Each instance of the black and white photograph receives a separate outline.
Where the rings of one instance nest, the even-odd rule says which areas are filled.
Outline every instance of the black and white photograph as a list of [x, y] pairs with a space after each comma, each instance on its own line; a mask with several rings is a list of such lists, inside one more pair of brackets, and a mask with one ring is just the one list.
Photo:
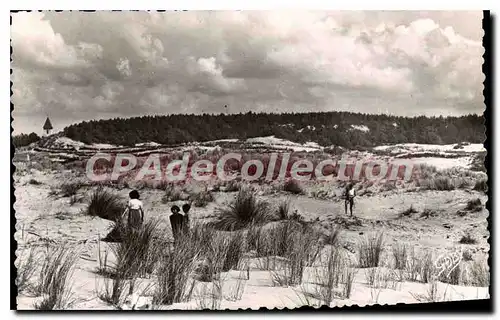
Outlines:
[[192, 310], [285, 309], [433, 303], [490, 299], [489, 171], [486, 167], [485, 91], [483, 21], [488, 11], [363, 11], [282, 9], [262, 11], [22, 11], [10, 13], [12, 136], [13, 219], [15, 223], [15, 281], [17, 310]]

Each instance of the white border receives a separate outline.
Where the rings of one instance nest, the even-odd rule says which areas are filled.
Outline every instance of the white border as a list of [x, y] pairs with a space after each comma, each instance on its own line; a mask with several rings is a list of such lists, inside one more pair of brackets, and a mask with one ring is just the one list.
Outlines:
[[[8, 3], [2, 1], [2, 9], [35, 9], [88, 10], [92, 9], [103, 10], [119, 9], [124, 10], [170, 9], [205, 10], [240, 9], [244, 10], [288, 8], [300, 9], [361, 10], [475, 10], [491, 9], [493, 13], [498, 12], [499, 1], [489, 0], [478, 1], [462, 0], [447, 1], [423, 0], [409, 2], [382, 0], [373, 1], [349, 0], [344, 2], [320, 0], [294, 0], [212, 1], [174, 0], [148, 1], [144, 0], [131, 2], [116, 0], [93, 0], [79, 1], [57, 0], [48, 1], [24, 0], [17, 0], [8, 8], [3, 8]], [[4, 46], [0, 53], [0, 63], [2, 72], [1, 83], [1, 91], [4, 112], [0, 119], [0, 145], [5, 152], [0, 161], [1, 201], [3, 208], [3, 212], [0, 232], [3, 237], [1, 255], [4, 261], [1, 266], [3, 287], [1, 291], [1, 319], [17, 317], [15, 313], [10, 310], [10, 246], [5, 245], [10, 242], [10, 187], [7, 181], [10, 181], [10, 159], [6, 154], [10, 147], [10, 116], [7, 112], [7, 108], [10, 104], [10, 62], [9, 52], [6, 44], [10, 41], [9, 14], [8, 10], [2, 10], [2, 16], [1, 42]], [[223, 316], [234, 316], [240, 318], [249, 318], [250, 314], [196, 314], [188, 313], [188, 317], [199, 316], [208, 319]], [[93, 314], [92, 318], [99, 319], [105, 318], [106, 314]], [[495, 124], [500, 123], [498, 110], [495, 114]], [[357, 314], [354, 318], [365, 318], [367, 314]], [[499, 36], [498, 31], [495, 35], [495, 43], [499, 43]], [[500, 306], [497, 293], [494, 305]], [[497, 170], [494, 179], [498, 181], [500, 174]], [[378, 316], [387, 317], [387, 313], [379, 315], [371, 314], [368, 316]], [[495, 92], [500, 92], [498, 85], [495, 81]], [[497, 139], [494, 148], [498, 149], [500, 143]], [[500, 199], [497, 189], [493, 197]], [[331, 316], [324, 314], [310, 314], [314, 316]], [[295, 318], [303, 317], [303, 314], [294, 314]], [[455, 319], [458, 315], [452, 315], [446, 318]], [[498, 234], [494, 246], [498, 248]], [[498, 280], [498, 266], [496, 262], [496, 275]], [[156, 314], [147, 317], [165, 316]], [[73, 316], [84, 318], [81, 314]], [[262, 313], [255, 316], [261, 317]]]

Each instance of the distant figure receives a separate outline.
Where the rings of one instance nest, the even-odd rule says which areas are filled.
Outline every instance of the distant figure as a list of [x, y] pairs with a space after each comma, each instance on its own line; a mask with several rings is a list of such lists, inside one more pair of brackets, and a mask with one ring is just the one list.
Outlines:
[[190, 223], [189, 220], [189, 215], [188, 215], [190, 208], [191, 210], [191, 205], [188, 203], [187, 203], [183, 205], [182, 208], [184, 215], [184, 222], [183, 229], [184, 227], [184, 232], [188, 232]]
[[171, 211], [172, 213], [169, 218], [171, 223], [172, 231], [174, 239], [174, 243], [177, 243], [177, 241], [180, 235], [185, 229], [185, 221], [184, 217], [180, 212], [180, 208], [176, 205], [175, 205], [171, 207]]
[[351, 216], [353, 215], [353, 211], [354, 199], [356, 195], [355, 190], [353, 187], [353, 186], [350, 182], [346, 187], [344, 193], [343, 198], [344, 196], [345, 209], [345, 213], [347, 216], [347, 209], [349, 204], [350, 213], [350, 217]]
[[126, 216], [127, 222], [127, 227], [129, 231], [138, 231], [142, 225], [144, 220], [144, 216], [143, 203], [139, 200], [140, 196], [137, 190], [132, 190], [129, 194], [130, 199], [123, 215]]

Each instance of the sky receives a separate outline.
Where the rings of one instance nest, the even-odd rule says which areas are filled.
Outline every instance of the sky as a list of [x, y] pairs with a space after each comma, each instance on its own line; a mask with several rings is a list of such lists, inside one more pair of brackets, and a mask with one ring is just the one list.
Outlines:
[[41, 134], [45, 118], [49, 116], [56, 132], [70, 124], [86, 120], [174, 113], [205, 113], [343, 111], [370, 113], [386, 113], [403, 116], [434, 115], [454, 116], [473, 113], [484, 113], [483, 82], [482, 11], [311, 11], [285, 10], [281, 11], [204, 11], [162, 12], [13, 12], [11, 30], [14, 134], [35, 132]]

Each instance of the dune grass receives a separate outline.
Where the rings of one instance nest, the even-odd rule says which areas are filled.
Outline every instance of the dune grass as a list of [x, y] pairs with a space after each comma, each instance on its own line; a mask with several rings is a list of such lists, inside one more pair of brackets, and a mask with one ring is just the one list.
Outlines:
[[305, 193], [302, 187], [298, 181], [291, 179], [289, 180], [287, 180], [283, 185], [283, 190], [290, 193], [297, 195], [301, 195], [305, 194]]
[[125, 209], [124, 200], [118, 195], [108, 190], [101, 186], [98, 186], [92, 193], [90, 197], [90, 201], [85, 212], [87, 216], [94, 217], [99, 217], [106, 220], [115, 221], [119, 220], [123, 213]]
[[370, 237], [368, 236], [363, 237], [358, 243], [358, 250], [359, 268], [365, 268], [377, 267], [379, 266], [381, 254], [383, 250], [384, 238], [383, 233], [379, 233]]
[[235, 200], [226, 208], [220, 209], [218, 210], [219, 220], [214, 223], [214, 227], [220, 230], [232, 231], [242, 229], [254, 224], [263, 224], [273, 220], [275, 218], [271, 211], [268, 202], [258, 200], [256, 195], [251, 191], [247, 189], [241, 189], [238, 193]]
[[68, 245], [56, 248], [47, 247], [44, 255], [42, 259], [42, 263], [37, 283], [32, 287], [35, 294], [43, 296], [42, 300], [36, 303], [34, 307], [39, 310], [56, 310], [65, 309], [72, 305], [75, 301], [72, 295], [72, 288], [71, 280], [74, 270], [76, 262], [79, 256], [78, 251]]
[[31, 282], [34, 276], [41, 261], [40, 260], [41, 258], [37, 251], [33, 248], [26, 249], [20, 250], [17, 256], [17, 264], [16, 262], [17, 271], [16, 284], [18, 292], [19, 293], [29, 290], [32, 284]]
[[60, 191], [62, 197], [68, 197], [76, 195], [79, 189], [83, 187], [83, 184], [79, 181], [75, 181], [77, 182], [66, 182], [62, 184], [60, 188], [62, 190]]
[[401, 270], [401, 269], [405, 269], [407, 260], [408, 258], [408, 249], [407, 245], [403, 244], [397, 244], [397, 243], [392, 246], [393, 251], [392, 251], [395, 264], [394, 268]]

